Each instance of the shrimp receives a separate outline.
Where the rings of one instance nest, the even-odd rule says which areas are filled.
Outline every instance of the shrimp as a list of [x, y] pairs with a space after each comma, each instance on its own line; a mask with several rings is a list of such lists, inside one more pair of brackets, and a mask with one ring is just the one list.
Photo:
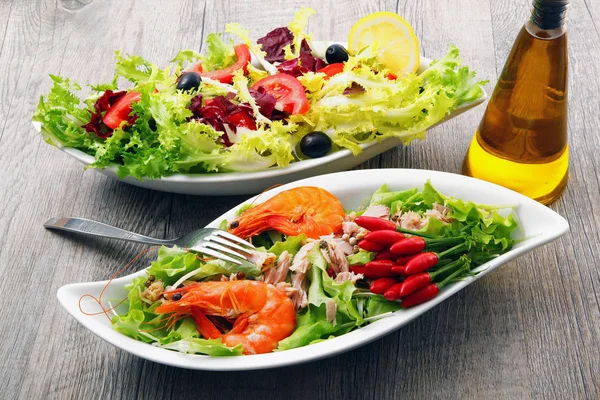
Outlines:
[[243, 238], [247, 238], [257, 235], [266, 230], [276, 230], [288, 236], [294, 236], [303, 233], [308, 237], [314, 239], [340, 231], [345, 215], [341, 202], [332, 194], [321, 188], [304, 186], [281, 192], [258, 206], [250, 208], [241, 214], [230, 226], [229, 232]]
[[[197, 283], [165, 293], [171, 300], [156, 308], [155, 312], [159, 314], [173, 313], [169, 318], [173, 323], [179, 319], [188, 316], [192, 316], [202, 336], [208, 339], [221, 338], [223, 344], [233, 347], [241, 343], [244, 354], [259, 354], [271, 352], [277, 347], [279, 342], [292, 334], [296, 326], [296, 315], [293, 303], [282, 291], [273, 286], [259, 281], [240, 280], [236, 281], [213, 281]], [[235, 320], [232, 329], [226, 333], [221, 333], [207, 315], [224, 317]], [[181, 298], [176, 301], [172, 299], [174, 294], [180, 294]]]

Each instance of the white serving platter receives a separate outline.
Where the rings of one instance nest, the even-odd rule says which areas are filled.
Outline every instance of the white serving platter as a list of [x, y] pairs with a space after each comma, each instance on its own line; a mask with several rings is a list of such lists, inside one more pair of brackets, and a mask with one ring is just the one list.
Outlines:
[[[356, 208], [378, 188], [383, 184], [388, 184], [391, 190], [399, 190], [422, 186], [429, 178], [436, 189], [447, 195], [484, 204], [513, 205], [521, 227], [515, 238], [520, 240], [510, 251], [479, 267], [479, 275], [448, 286], [433, 300], [410, 309], [397, 311], [391, 316], [341, 336], [301, 348], [252, 356], [218, 357], [184, 354], [160, 348], [132, 339], [113, 330], [105, 315], [89, 316], [82, 314], [78, 306], [79, 299], [84, 293], [99, 294], [107, 282], [79, 283], [62, 286], [57, 293], [60, 304], [84, 327], [102, 339], [125, 351], [145, 359], [164, 364], [191, 369], [228, 371], [272, 368], [311, 361], [341, 353], [366, 344], [400, 328], [459, 291], [506, 263], [520, 256], [556, 239], [568, 231], [568, 223], [564, 218], [545, 206], [520, 194], [497, 185], [461, 175], [425, 170], [393, 169], [351, 171], [318, 176], [285, 185], [260, 194], [259, 203], [284, 190], [305, 185], [321, 187], [329, 191], [339, 198], [346, 209]], [[104, 294], [104, 299], [123, 299], [128, 292], [123, 287], [145, 271], [140, 272], [114, 280]], [[208, 227], [217, 227], [223, 219], [233, 219], [239, 206], [213, 220]], [[100, 311], [96, 302], [83, 300], [82, 305], [86, 312]]]

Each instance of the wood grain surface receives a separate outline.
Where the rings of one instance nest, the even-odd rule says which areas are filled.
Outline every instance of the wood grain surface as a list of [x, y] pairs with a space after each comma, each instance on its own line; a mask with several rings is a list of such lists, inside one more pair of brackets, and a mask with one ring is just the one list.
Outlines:
[[[199, 49], [208, 32], [222, 31], [226, 22], [238, 22], [251, 30], [254, 39], [291, 20], [294, 10], [306, 4], [318, 10], [309, 27], [316, 39], [345, 39], [352, 24], [360, 17], [379, 10], [397, 11], [413, 24], [425, 57], [441, 57], [451, 42], [459, 47], [465, 63], [477, 69], [479, 76], [492, 82], [487, 88], [490, 93], [517, 33], [528, 17], [530, 0], [322, 1], [229, 0], [1, 0], [0, 5], [0, 282], [2, 297], [0, 333], [0, 399], [174, 398], [365, 399], [434, 398], [493, 399], [598, 399], [600, 392], [600, 107], [600, 4], [595, 0], [574, 0], [568, 14], [570, 69], [569, 127], [571, 159], [569, 184], [563, 196], [550, 206], [570, 221], [571, 231], [565, 237], [509, 264], [472, 285], [402, 329], [371, 344], [339, 356], [294, 367], [241, 373], [211, 373], [173, 368], [139, 359], [102, 341], [76, 323], [58, 304], [55, 291], [65, 283], [104, 280], [139, 252], [144, 246], [46, 232], [41, 224], [52, 216], [78, 216], [96, 219], [144, 234], [164, 238], [177, 236], [204, 225], [245, 198], [241, 197], [196, 197], [148, 191], [116, 182], [92, 171], [85, 172], [80, 164], [46, 143], [33, 131], [30, 120], [40, 95], [49, 89], [48, 73], [69, 76], [81, 82], [110, 80], [113, 69], [113, 51], [119, 48], [164, 65], [181, 48]], [[481, 106], [429, 132], [426, 140], [393, 149], [358, 168], [407, 167], [459, 172], [465, 151], [485, 108]]]

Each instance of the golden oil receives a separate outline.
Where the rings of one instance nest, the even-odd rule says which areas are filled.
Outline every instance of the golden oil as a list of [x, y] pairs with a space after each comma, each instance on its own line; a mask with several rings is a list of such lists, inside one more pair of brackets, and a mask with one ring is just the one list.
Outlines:
[[559, 0], [535, 0], [531, 21], [526, 24], [518, 35], [498, 82], [490, 99], [479, 127], [474, 136], [464, 161], [463, 170], [464, 174], [499, 184], [512, 189], [546, 204], [557, 198], [565, 188], [568, 177], [567, 108], [567, 81], [568, 65], [566, 28], [563, 21], [569, 1]]

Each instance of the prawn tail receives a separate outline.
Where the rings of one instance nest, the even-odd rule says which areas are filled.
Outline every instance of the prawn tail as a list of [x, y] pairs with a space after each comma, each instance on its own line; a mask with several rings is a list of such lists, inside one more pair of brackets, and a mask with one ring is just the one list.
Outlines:
[[212, 322], [208, 318], [200, 308], [195, 306], [191, 306], [191, 310], [192, 316], [197, 326], [197, 328], [201, 335], [206, 339], [214, 339], [221, 338], [222, 334]]

